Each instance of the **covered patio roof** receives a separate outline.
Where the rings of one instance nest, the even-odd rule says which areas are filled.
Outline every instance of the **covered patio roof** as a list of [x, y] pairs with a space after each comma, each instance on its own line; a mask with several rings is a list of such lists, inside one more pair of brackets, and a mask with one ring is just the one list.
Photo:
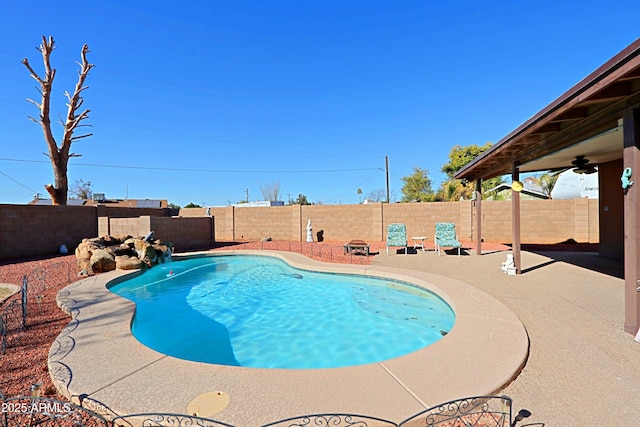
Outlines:
[[[632, 334], [640, 341], [640, 243], [640, 188], [627, 178], [640, 169], [640, 39], [638, 39], [497, 143], [490, 149], [458, 171], [456, 178], [479, 182], [484, 179], [510, 174], [514, 181], [519, 180], [519, 173], [573, 168], [581, 156], [583, 161], [581, 165], [602, 165], [601, 170], [608, 169], [609, 173], [618, 167], [623, 175], [614, 188], [611, 173], [606, 180], [599, 174], [600, 195], [605, 194], [609, 201], [599, 213], [601, 246], [605, 235], [607, 250], [611, 253], [611, 245], [619, 245], [624, 257], [625, 281], [625, 331]], [[512, 247], [514, 267], [517, 275], [521, 273], [520, 236], [520, 195], [515, 191], [512, 195]], [[481, 185], [476, 185], [476, 217], [475, 238], [477, 242], [477, 252], [481, 255], [482, 227], [482, 204]], [[620, 160], [618, 166], [611, 162]], [[622, 222], [623, 228], [615, 227]], [[581, 167], [585, 173], [590, 169]], [[617, 192], [609, 191], [617, 187]]]
[[556, 170], [572, 167], [572, 162], [579, 155], [586, 156], [591, 166], [622, 158], [623, 150], [622, 116], [627, 109], [640, 103], [640, 38], [630, 45], [498, 142], [490, 149], [458, 171], [454, 177], [471, 181], [490, 178], [511, 173], [515, 165], [520, 172]]

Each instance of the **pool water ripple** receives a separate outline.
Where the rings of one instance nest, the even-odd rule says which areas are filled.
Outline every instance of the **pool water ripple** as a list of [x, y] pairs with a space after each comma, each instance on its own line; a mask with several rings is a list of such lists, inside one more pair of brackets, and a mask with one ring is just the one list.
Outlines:
[[231, 255], [191, 259], [156, 267], [135, 278], [120, 283], [110, 288], [114, 292], [136, 302], [136, 314], [131, 331], [140, 342], [162, 353], [188, 360], [249, 367], [298, 369], [342, 367], [378, 362], [413, 352], [442, 338], [442, 331], [449, 332], [455, 320], [454, 312], [439, 296], [410, 284], [361, 276], [322, 273], [295, 269], [279, 259], [259, 256]]

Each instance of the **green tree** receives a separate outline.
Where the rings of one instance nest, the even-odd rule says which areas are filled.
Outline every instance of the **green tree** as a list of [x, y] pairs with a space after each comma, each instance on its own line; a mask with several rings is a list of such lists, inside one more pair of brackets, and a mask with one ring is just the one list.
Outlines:
[[541, 188], [544, 194], [551, 198], [551, 193], [556, 183], [558, 178], [558, 174], [543, 173], [540, 177], [535, 177], [535, 181]]
[[435, 199], [437, 201], [456, 201], [462, 198], [468, 198], [472, 190], [468, 187], [463, 186], [461, 180], [453, 180], [448, 180], [441, 183], [441, 188], [436, 192]]
[[401, 201], [404, 202], [424, 202], [433, 200], [433, 192], [431, 186], [431, 180], [428, 176], [428, 171], [417, 166], [414, 166], [412, 174], [401, 178], [403, 185], [401, 189], [402, 196]]
[[174, 209], [179, 209], [182, 208], [178, 205], [174, 203], [169, 203], [168, 206], [169, 208]]
[[492, 142], [487, 142], [484, 146], [472, 145], [464, 147], [457, 145], [452, 148], [449, 154], [449, 162], [443, 165], [441, 170], [447, 175], [449, 179], [452, 179], [459, 170], [467, 164], [492, 147]]
[[303, 194], [299, 194], [297, 198], [291, 202], [291, 204], [304, 205], [311, 205], [312, 203], [308, 201], [307, 196]]
[[203, 207], [199, 205], [192, 202], [191, 202], [184, 207], [186, 208], [200, 208]]
[[[461, 198], [468, 199], [472, 198], [475, 185], [468, 183], [463, 184], [460, 180], [454, 179], [455, 174], [466, 165], [473, 160], [492, 147], [492, 143], [488, 141], [484, 146], [472, 145], [464, 147], [457, 145], [452, 148], [449, 154], [449, 162], [443, 165], [441, 169], [448, 177], [448, 180], [443, 183], [438, 195], [438, 200], [458, 200]], [[482, 181], [482, 186], [483, 192], [495, 187], [503, 182], [502, 176]]]

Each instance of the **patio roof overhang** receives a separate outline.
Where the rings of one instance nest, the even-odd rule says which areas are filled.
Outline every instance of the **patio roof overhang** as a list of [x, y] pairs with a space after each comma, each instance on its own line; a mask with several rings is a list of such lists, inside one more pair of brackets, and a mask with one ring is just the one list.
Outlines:
[[469, 180], [486, 179], [511, 173], [515, 165], [520, 172], [527, 172], [559, 170], [572, 167], [572, 161], [579, 155], [584, 155], [594, 165], [623, 158], [623, 145], [622, 118], [625, 110], [640, 105], [640, 38], [634, 42], [497, 143], [490, 149], [458, 171], [455, 178]]

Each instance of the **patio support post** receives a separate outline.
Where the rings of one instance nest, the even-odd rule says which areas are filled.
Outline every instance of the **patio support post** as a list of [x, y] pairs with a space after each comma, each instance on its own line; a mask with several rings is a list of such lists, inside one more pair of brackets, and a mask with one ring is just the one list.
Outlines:
[[625, 288], [625, 317], [624, 328], [625, 332], [635, 335], [640, 327], [640, 294], [638, 290], [640, 277], [640, 241], [638, 237], [640, 217], [640, 108], [636, 108], [625, 111], [623, 122], [623, 136], [624, 140], [623, 157], [623, 169], [631, 168], [632, 176], [628, 179], [634, 182], [631, 186], [620, 190], [625, 192], [624, 199], [624, 266]]
[[476, 179], [475, 188], [476, 222], [476, 237], [476, 255], [482, 255], [482, 213], [481, 209], [482, 201], [482, 186], [481, 188], [482, 179]]
[[[520, 219], [520, 193], [512, 190], [511, 192], [512, 200], [512, 252], [514, 260], [514, 265], [516, 269], [516, 274], [521, 274], [521, 268], [520, 235], [521, 228]], [[519, 174], [518, 163], [514, 161], [512, 168], [512, 182], [519, 181]]]

